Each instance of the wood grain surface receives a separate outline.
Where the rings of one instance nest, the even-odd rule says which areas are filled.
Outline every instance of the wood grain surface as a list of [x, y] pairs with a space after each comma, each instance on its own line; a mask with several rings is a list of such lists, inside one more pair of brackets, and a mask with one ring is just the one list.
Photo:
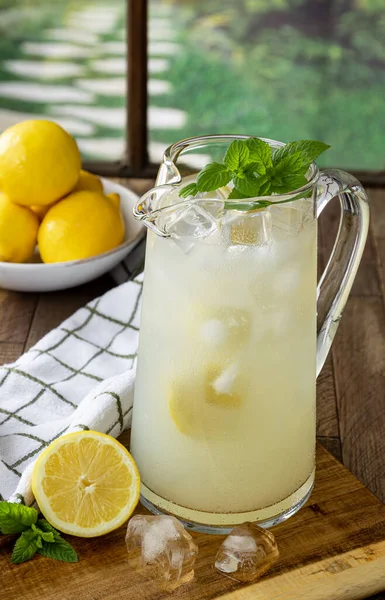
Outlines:
[[[13, 565], [8, 562], [14, 540], [13, 536], [0, 536], [0, 598], [6, 600], [75, 600], [161, 600], [172, 597], [182, 600], [292, 600], [358, 600], [385, 589], [385, 506], [320, 445], [317, 451], [317, 472], [314, 492], [307, 504], [297, 515], [273, 529], [280, 552], [279, 562], [258, 582], [248, 586], [242, 585], [218, 573], [213, 566], [216, 553], [224, 536], [193, 534], [199, 550], [193, 582], [181, 587], [172, 595], [160, 591], [154, 579], [137, 568], [134, 558], [125, 551], [125, 526], [103, 537], [91, 539], [69, 538], [81, 559], [76, 565], [56, 562], [41, 556], [20, 565]], [[136, 512], [146, 513], [140, 505]]]
[[[317, 408], [318, 412], [317, 426], [319, 435], [326, 436], [321, 441], [339, 458], [339, 450], [343, 463], [384, 502], [385, 498], [385, 437], [382, 433], [385, 429], [385, 313], [384, 309], [385, 287], [385, 189], [371, 189], [369, 193], [371, 216], [370, 232], [360, 267], [328, 360], [318, 382]], [[339, 214], [338, 201], [329, 205], [321, 216], [319, 231], [319, 246], [324, 265], [332, 248], [338, 226]]]
[[[385, 498], [385, 472], [384, 468], [385, 446], [385, 353], [385, 189], [371, 189], [369, 193], [372, 214], [369, 239], [358, 274], [330, 355], [317, 383], [317, 432], [321, 443], [341, 461], [384, 502]], [[40, 339], [45, 334], [89, 300], [105, 292], [113, 283], [109, 276], [104, 277], [84, 286], [63, 292], [44, 294], [24, 294], [0, 290], [0, 362], [11, 362]], [[320, 266], [324, 265], [330, 253], [338, 225], [338, 201], [328, 206], [320, 220], [319, 234]], [[133, 181], [125, 183], [140, 194], [152, 184], [148, 181]], [[385, 594], [379, 594], [372, 600], [385, 600]]]

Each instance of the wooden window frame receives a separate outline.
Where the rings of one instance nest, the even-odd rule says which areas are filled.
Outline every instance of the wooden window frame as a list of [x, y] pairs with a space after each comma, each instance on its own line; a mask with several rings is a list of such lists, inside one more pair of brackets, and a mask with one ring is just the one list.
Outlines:
[[147, 66], [147, 30], [148, 0], [127, 0], [126, 20], [127, 42], [127, 76], [126, 99], [125, 151], [121, 160], [108, 162], [104, 161], [84, 161], [84, 167], [89, 170], [105, 176], [110, 176], [126, 178], [153, 178], [156, 174], [158, 166], [149, 163], [148, 150], [148, 133], [147, 110], [148, 103], [147, 86], [148, 71]]
[[[84, 161], [85, 169], [107, 176], [127, 178], [155, 178], [159, 166], [149, 162], [148, 149], [148, 116], [147, 112], [148, 102], [147, 82], [148, 74], [148, 50], [147, 46], [148, 36], [148, 0], [127, 0], [126, 16], [127, 44], [127, 93], [125, 137], [126, 144], [125, 153], [121, 160], [112, 162], [98, 161]], [[381, 171], [356, 170], [352, 172], [364, 185], [374, 187], [385, 186], [385, 168]]]

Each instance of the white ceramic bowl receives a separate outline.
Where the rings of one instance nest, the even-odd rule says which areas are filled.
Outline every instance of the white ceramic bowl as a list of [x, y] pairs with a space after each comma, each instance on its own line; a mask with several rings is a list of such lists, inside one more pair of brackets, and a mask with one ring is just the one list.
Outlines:
[[132, 210], [138, 198], [135, 193], [120, 185], [102, 178], [105, 194], [116, 192], [120, 195], [121, 203], [121, 210], [125, 224], [125, 241], [116, 248], [112, 250], [88, 259], [46, 264], [42, 263], [38, 255], [33, 258], [34, 262], [26, 263], [12, 263], [0, 262], [0, 287], [10, 290], [32, 292], [41, 292], [58, 290], [73, 287], [90, 281], [109, 271], [125, 258], [144, 234], [144, 226], [133, 218]]

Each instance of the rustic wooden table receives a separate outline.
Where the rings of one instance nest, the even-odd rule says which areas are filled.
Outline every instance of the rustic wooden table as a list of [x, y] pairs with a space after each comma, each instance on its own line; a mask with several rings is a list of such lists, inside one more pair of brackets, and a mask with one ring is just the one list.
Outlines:
[[[369, 193], [372, 213], [369, 237], [358, 274], [330, 355], [318, 380], [317, 411], [317, 433], [319, 441], [370, 489], [380, 499], [385, 502], [385, 345], [385, 287], [385, 189], [370, 189]], [[91, 299], [106, 292], [114, 284], [108, 275], [81, 287], [59, 292], [39, 294], [18, 293], [0, 290], [0, 363], [12, 362], [32, 346], [46, 333]], [[320, 269], [325, 264], [333, 243], [338, 224], [338, 203], [334, 202], [321, 218], [319, 231]], [[149, 186], [149, 182], [128, 181], [127, 185], [139, 193]], [[376, 596], [376, 600], [385, 600], [384, 595]]]

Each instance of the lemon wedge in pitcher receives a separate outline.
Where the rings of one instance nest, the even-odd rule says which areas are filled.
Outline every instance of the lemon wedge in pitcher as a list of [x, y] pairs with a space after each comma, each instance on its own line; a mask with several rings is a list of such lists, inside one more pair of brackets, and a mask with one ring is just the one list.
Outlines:
[[91, 537], [103, 535], [119, 527], [130, 517], [138, 502], [140, 489], [140, 478], [135, 462], [125, 447], [112, 437], [95, 431], [81, 431], [65, 435], [52, 442], [40, 455], [35, 464], [32, 481], [32, 487], [35, 498], [44, 517], [56, 528], [65, 533], [81, 537]]

